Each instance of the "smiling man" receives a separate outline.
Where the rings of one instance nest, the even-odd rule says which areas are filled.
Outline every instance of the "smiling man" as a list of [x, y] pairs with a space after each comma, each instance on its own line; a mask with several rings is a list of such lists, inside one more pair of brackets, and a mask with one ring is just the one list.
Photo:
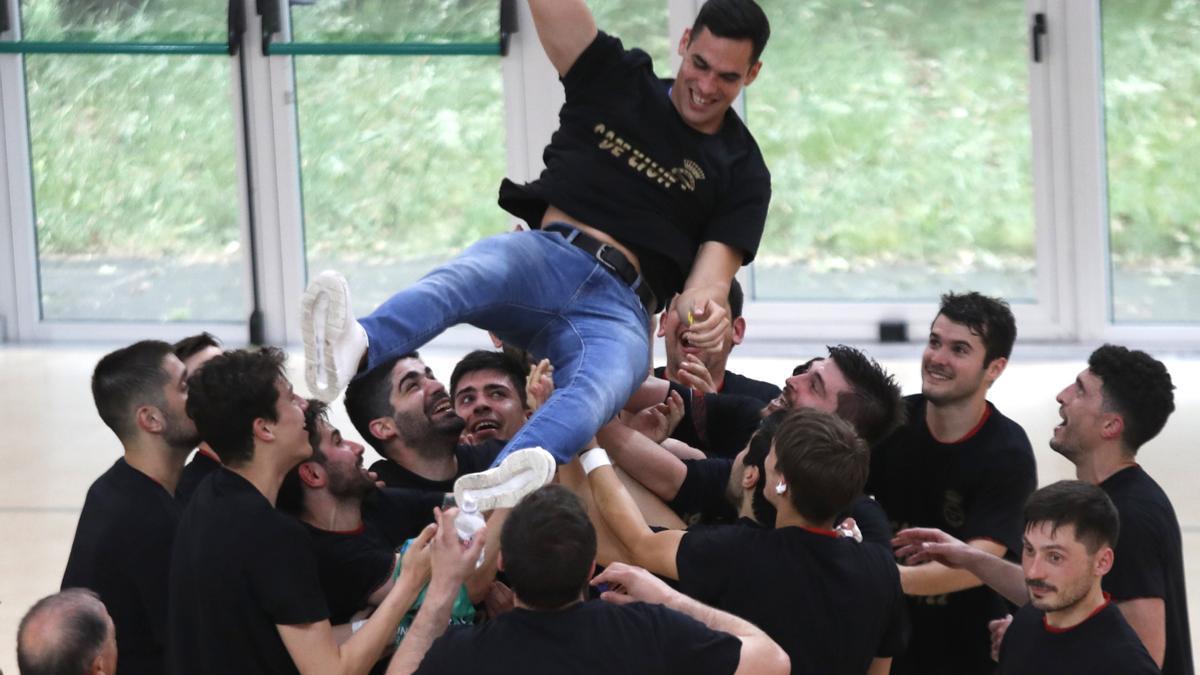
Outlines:
[[526, 401], [526, 382], [528, 368], [504, 352], [483, 350], [476, 350], [468, 354], [456, 364], [450, 379], [451, 395], [456, 413], [466, 422], [461, 439], [468, 444], [477, 445], [485, 441], [495, 439], [508, 440], [514, 436], [531, 414]]
[[[1021, 507], [1036, 487], [1036, 466], [1030, 442], [1023, 429], [987, 400], [988, 390], [1005, 369], [1016, 335], [1015, 320], [1006, 302], [974, 292], [944, 295], [921, 360], [922, 394], [907, 396], [908, 422], [874, 450], [867, 492], [879, 501], [897, 530], [912, 527], [937, 527], [993, 555], [1015, 557], [1020, 549]], [[1007, 613], [1002, 599], [971, 573], [936, 563], [901, 567], [901, 578], [913, 621], [913, 637], [907, 653], [895, 661], [893, 673], [951, 674], [992, 672], [987, 623]]]
[[708, 0], [677, 43], [682, 64], [674, 81], [659, 80], [648, 55], [599, 30], [585, 0], [530, 0], [529, 7], [541, 45], [562, 82], [566, 100], [559, 113], [560, 125], [544, 152], [545, 168], [536, 180], [522, 185], [506, 180], [500, 186], [499, 205], [534, 229], [486, 238], [392, 297], [361, 321], [352, 319], [346, 280], [333, 272], [316, 277], [304, 295], [302, 317], [309, 387], [316, 396], [330, 401], [354, 378], [417, 348], [450, 326], [466, 321], [554, 365], [556, 388], [551, 398], [508, 443], [503, 454], [532, 447], [544, 447], [560, 462], [569, 461], [624, 404], [650, 368], [650, 319], [665, 300], [679, 294], [673, 309], [689, 326], [688, 343], [705, 350], [721, 351], [730, 320], [724, 305], [735, 271], [754, 260], [763, 231], [770, 195], [770, 176], [753, 136], [731, 108], [739, 93], [756, 79], [770, 31], [768, 19], [754, 0]]
[[383, 458], [369, 467], [388, 487], [409, 488], [445, 493], [453, 491], [454, 482], [459, 476], [486, 469], [503, 447], [503, 441], [491, 440], [479, 445], [461, 445], [458, 440], [467, 423], [455, 412], [450, 396], [416, 352], [398, 358], [354, 381], [346, 392], [345, 405], [350, 419], [359, 433]]

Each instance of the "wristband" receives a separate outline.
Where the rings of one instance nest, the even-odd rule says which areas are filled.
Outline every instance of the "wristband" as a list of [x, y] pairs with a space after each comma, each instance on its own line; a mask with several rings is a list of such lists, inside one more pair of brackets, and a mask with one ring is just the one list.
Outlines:
[[586, 474], [590, 474], [593, 470], [602, 466], [611, 465], [611, 461], [605, 450], [601, 448], [594, 448], [583, 453], [580, 457], [581, 463]]

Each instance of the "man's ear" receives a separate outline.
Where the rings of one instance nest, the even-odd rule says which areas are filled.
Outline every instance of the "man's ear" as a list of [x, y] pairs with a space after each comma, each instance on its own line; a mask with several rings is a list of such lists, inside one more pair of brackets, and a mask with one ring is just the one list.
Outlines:
[[312, 461], [307, 461], [300, 464], [297, 468], [300, 479], [307, 487], [317, 489], [325, 486], [327, 482], [327, 475], [323, 466], [316, 462]]
[[264, 418], [255, 418], [252, 428], [252, 432], [255, 439], [268, 442], [276, 440], [272, 428], [273, 423]]
[[758, 61], [750, 68], [743, 81], [743, 87], [749, 86], [757, 78], [762, 66], [762, 62]]
[[988, 364], [985, 370], [985, 374], [988, 380], [988, 384], [994, 383], [1004, 371], [1006, 367], [1008, 359], [1004, 357], [998, 357]]
[[137, 408], [135, 412], [135, 421], [137, 426], [142, 430], [148, 433], [155, 434], [160, 434], [166, 429], [165, 416], [160, 409], [152, 405], [144, 405]]
[[497, 570], [503, 572], [504, 570], [504, 562], [502, 550], [497, 553]]
[[686, 27], [681, 37], [677, 50], [678, 55], [683, 56], [686, 54], [686, 50], [691, 40], [691, 29]]
[[732, 321], [732, 336], [731, 341], [732, 345], [738, 345], [743, 342], [745, 334], [746, 323], [744, 317], [738, 317]]
[[372, 436], [380, 440], [387, 441], [396, 436], [397, 434], [394, 420], [389, 417], [382, 417], [369, 421], [368, 428]]
[[1102, 422], [1100, 431], [1101, 437], [1107, 440], [1119, 439], [1122, 436], [1124, 428], [1124, 421], [1123, 416], [1118, 413], [1105, 413], [1102, 417]]
[[1110, 547], [1105, 547], [1096, 557], [1094, 565], [1094, 573], [1098, 576], [1104, 576], [1110, 571], [1114, 560], [1114, 550]]
[[759, 477], [759, 471], [758, 467], [752, 465], [748, 465], [743, 468], [742, 485], [743, 489], [749, 490], [754, 488], [758, 481]]

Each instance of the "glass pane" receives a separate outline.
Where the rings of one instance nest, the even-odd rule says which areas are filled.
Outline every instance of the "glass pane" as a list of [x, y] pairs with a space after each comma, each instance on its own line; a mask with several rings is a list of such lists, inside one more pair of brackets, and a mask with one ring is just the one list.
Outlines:
[[229, 39], [225, 3], [208, 0], [20, 0], [23, 39], [29, 41], [126, 42], [196, 42], [225, 43]]
[[395, 0], [321, 0], [317, 2], [294, 4], [291, 9], [293, 41], [297, 42], [328, 43], [380, 42], [385, 43], [423, 42], [480, 42], [497, 43], [499, 39], [499, 0], [411, 0], [402, 2]]
[[668, 10], [665, 0], [589, 0], [588, 4], [600, 29], [621, 39], [626, 48], [639, 48], [645, 51], [652, 57], [656, 73], [662, 77], [673, 77], [674, 73], [671, 67], [670, 56], [679, 36], [668, 36]]
[[747, 91], [747, 118], [773, 176], [773, 194], [766, 231], [754, 269], [752, 294], [759, 299], [838, 300], [931, 300], [950, 288], [968, 288], [1014, 300], [1032, 300], [1036, 291], [1024, 3], [1019, 0], [910, 0], [906, 2], [796, 2], [792, 0], [760, 0], [775, 29], [763, 57], [764, 66], [757, 81]]
[[1119, 322], [1200, 322], [1200, 203], [1194, 186], [1200, 173], [1200, 132], [1197, 128], [1200, 72], [1200, 3], [1193, 0], [1106, 0], [1102, 3], [1111, 260], [1112, 268], [1112, 320]]
[[391, 58], [357, 57], [300, 57], [295, 60], [306, 246], [310, 274], [329, 268], [344, 272], [354, 286], [355, 313], [366, 314], [391, 294], [480, 238], [506, 230], [509, 219], [496, 203], [498, 187], [506, 168], [500, 60], [493, 57], [415, 57]]
[[227, 59], [207, 57], [25, 55], [43, 318], [55, 320], [239, 320], [244, 318], [235, 150]]

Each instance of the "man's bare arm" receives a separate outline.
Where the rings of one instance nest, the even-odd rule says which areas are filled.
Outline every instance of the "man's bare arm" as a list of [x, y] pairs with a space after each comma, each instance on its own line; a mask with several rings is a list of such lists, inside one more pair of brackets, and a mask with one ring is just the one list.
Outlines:
[[787, 654], [763, 631], [749, 622], [734, 615], [703, 604], [676, 591], [643, 569], [616, 562], [591, 581], [592, 585], [607, 584], [611, 587], [600, 596], [602, 600], [616, 604], [639, 602], [660, 604], [687, 615], [713, 630], [728, 633], [742, 642], [738, 666], [735, 673], [745, 675], [771, 674], [784, 675], [790, 671], [791, 665]]
[[580, 55], [595, 38], [597, 34], [597, 28], [591, 11], [583, 0], [529, 0], [529, 4], [538, 36], [544, 50], [560, 77], [565, 76]]
[[[676, 556], [684, 532], [676, 530], [651, 531], [633, 499], [620, 481], [611, 465], [605, 463], [589, 470], [587, 475], [597, 509], [607, 525], [624, 548], [630, 552], [632, 563], [645, 568], [656, 574], [678, 580]], [[588, 457], [583, 457], [584, 465], [588, 468]]]
[[727, 299], [732, 280], [743, 260], [743, 252], [722, 242], [706, 241], [701, 245], [683, 291], [676, 299], [673, 306], [681, 322], [690, 327], [687, 336], [692, 345], [711, 351], [719, 351], [722, 347], [725, 331], [731, 321], [722, 303]]
[[922, 564], [931, 562], [966, 571], [1016, 605], [1021, 606], [1028, 602], [1028, 593], [1021, 567], [980, 547], [963, 542], [940, 530], [932, 528], [910, 528], [897, 533], [892, 543], [896, 550], [896, 556], [912, 565]]
[[598, 443], [607, 450], [614, 462], [633, 478], [665, 502], [675, 498], [687, 475], [686, 465], [672, 453], [645, 436], [618, 421], [614, 421], [602, 428], [597, 435]]
[[1157, 665], [1161, 668], [1165, 657], [1166, 636], [1165, 631], [1165, 605], [1162, 598], [1141, 598], [1116, 603], [1126, 620], [1134, 630]]
[[[951, 568], [936, 561], [920, 565], [899, 567], [902, 588], [905, 594], [917, 596], [931, 596], [947, 594], [980, 586], [983, 582], [969, 571]], [[991, 540], [983, 539], [976, 539], [966, 542], [971, 546], [998, 557], [1003, 555], [1006, 549], [1003, 545]]]

